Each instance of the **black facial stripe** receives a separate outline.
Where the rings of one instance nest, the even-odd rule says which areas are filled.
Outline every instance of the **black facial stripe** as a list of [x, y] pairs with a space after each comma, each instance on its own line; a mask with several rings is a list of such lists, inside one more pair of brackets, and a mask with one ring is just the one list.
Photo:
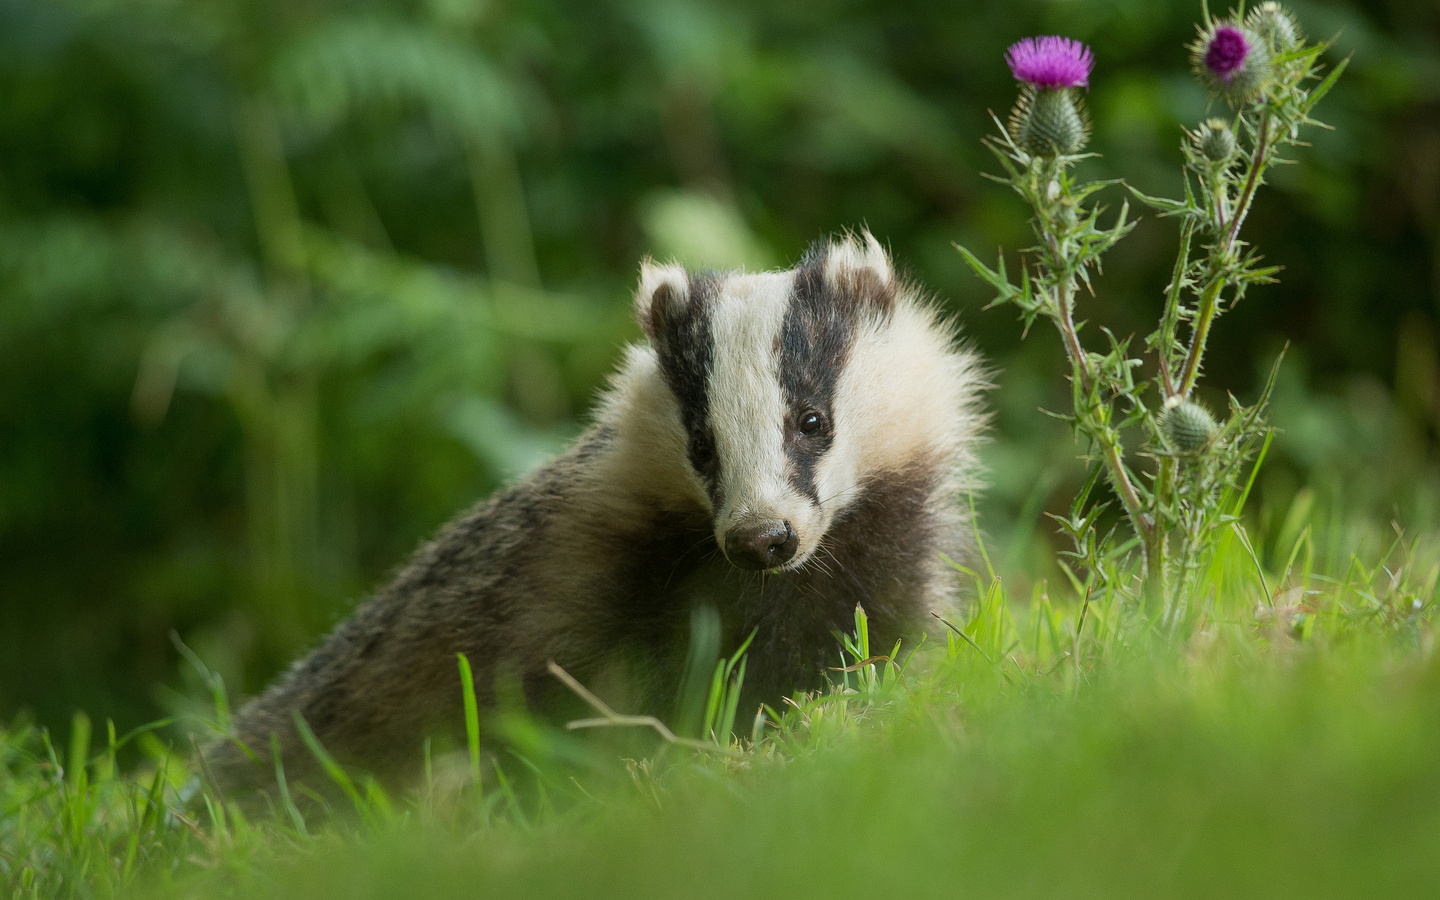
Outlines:
[[[662, 375], [678, 402], [683, 425], [689, 440], [687, 451], [692, 465], [703, 476], [714, 502], [718, 492], [718, 461], [713, 453], [714, 442], [709, 430], [708, 416], [709, 400], [708, 389], [709, 377], [714, 365], [714, 352], [712, 326], [713, 302], [719, 288], [719, 278], [713, 273], [705, 272], [689, 276], [686, 304], [679, 314], [665, 315], [653, 321], [656, 347]], [[711, 451], [707, 458], [703, 450], [707, 441]]]
[[786, 403], [785, 442], [791, 485], [814, 502], [820, 502], [815, 478], [815, 468], [834, 440], [830, 426], [812, 435], [801, 435], [798, 424], [808, 409], [815, 409], [831, 424], [838, 379], [848, 360], [859, 313], [859, 298], [856, 291], [836, 290], [824, 278], [826, 247], [820, 244], [809, 251], [796, 271], [796, 277], [781, 334], [779, 376]]

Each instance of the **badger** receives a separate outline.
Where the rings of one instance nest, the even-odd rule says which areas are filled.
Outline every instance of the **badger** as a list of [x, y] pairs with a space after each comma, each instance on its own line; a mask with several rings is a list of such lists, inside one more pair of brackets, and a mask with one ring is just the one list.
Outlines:
[[544, 711], [565, 689], [546, 670], [552, 660], [587, 686], [618, 685], [633, 711], [663, 712], [681, 677], [692, 614], [702, 606], [717, 615], [724, 654], [748, 640], [744, 691], [748, 708], [822, 685], [838, 651], [837, 632], [853, 631], [856, 605], [863, 607], [875, 647], [919, 637], [957, 600], [955, 560], [968, 558], [975, 542], [963, 498], [977, 483], [976, 445], [983, 430], [984, 365], [914, 286], [896, 276], [886, 252], [867, 230], [816, 243], [791, 270], [757, 273], [700, 271], [645, 262], [634, 301], [645, 342], [628, 348], [588, 430], [562, 455], [446, 526], [398, 575], [233, 719], [233, 734], [202, 752], [203, 771], [218, 791], [233, 795], [274, 785], [276, 747], [288, 780], [323, 781], [320, 766], [298, 731], [297, 716], [339, 762], [400, 781], [420, 765], [424, 735], [455, 727], [464, 715], [456, 654], [467, 655], [479, 706], [493, 710], [501, 682], [517, 686], [528, 706]]

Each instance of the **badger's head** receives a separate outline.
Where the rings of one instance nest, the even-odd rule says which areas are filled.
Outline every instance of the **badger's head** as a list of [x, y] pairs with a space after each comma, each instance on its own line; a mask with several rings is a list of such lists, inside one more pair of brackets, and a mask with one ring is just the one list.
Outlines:
[[695, 498], [711, 513], [716, 542], [734, 565], [749, 569], [800, 568], [815, 554], [832, 523], [858, 497], [870, 476], [923, 461], [939, 462], [956, 446], [955, 431], [966, 400], [957, 393], [968, 358], [954, 355], [949, 333], [896, 283], [885, 251], [868, 232], [814, 248], [794, 270], [756, 274], [691, 273], [678, 266], [645, 265], [637, 295], [638, 315], [653, 349], [658, 373], [668, 390], [667, 406], [677, 451], [686, 458], [686, 478]]

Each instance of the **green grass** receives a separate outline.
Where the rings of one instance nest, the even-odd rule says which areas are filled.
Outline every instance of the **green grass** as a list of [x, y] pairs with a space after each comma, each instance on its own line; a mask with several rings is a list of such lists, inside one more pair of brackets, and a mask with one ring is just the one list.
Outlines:
[[[205, 797], [180, 814], [175, 793], [189, 778], [188, 747], [163, 747], [160, 728], [129, 736], [150, 762], [123, 767], [126, 738], [79, 720], [66, 747], [19, 723], [0, 735], [0, 878], [15, 896], [460, 897], [483, 896], [1128, 896], [1145, 897], [1433, 895], [1440, 874], [1440, 666], [1434, 657], [1431, 615], [1440, 558], [1429, 541], [1400, 541], [1345, 557], [1320, 550], [1299, 518], [1268, 541], [1223, 541], [1202, 593], [1174, 615], [1135, 609], [1103, 591], [1052, 598], [1042, 584], [1018, 593], [990, 575], [976, 576], [980, 598], [944, 645], [851, 667], [834, 692], [801, 700], [765, 720], [755, 742], [747, 715], [732, 710], [739, 660], [724, 660], [711, 682], [703, 719], [716, 735], [732, 720], [744, 740], [665, 743], [650, 728], [604, 727], [569, 733], [511, 713], [502, 724], [512, 743], [496, 760], [467, 749], [433, 759], [431, 788], [417, 797], [389, 797], [342, 774], [349, 808], [316, 822], [285, 815], [251, 822]], [[869, 647], [862, 620], [847, 650], [852, 663], [892, 650]]]

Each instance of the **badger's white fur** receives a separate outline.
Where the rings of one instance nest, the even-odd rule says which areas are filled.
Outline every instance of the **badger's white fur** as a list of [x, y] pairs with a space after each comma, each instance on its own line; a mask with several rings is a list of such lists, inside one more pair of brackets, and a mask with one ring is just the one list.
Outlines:
[[711, 607], [720, 615], [726, 653], [753, 632], [747, 681], [748, 703], [818, 684], [857, 603], [865, 605], [877, 642], [917, 633], [954, 600], [955, 579], [940, 554], [965, 558], [971, 541], [960, 500], [976, 479], [974, 447], [983, 423], [977, 396], [984, 380], [980, 364], [914, 289], [899, 280], [875, 237], [866, 232], [814, 248], [794, 270], [765, 273], [691, 273], [675, 265], [644, 264], [635, 303], [648, 342], [629, 348], [591, 427], [572, 449], [527, 481], [492, 498], [444, 530], [397, 578], [237, 717], [235, 741], [218, 743], [206, 753], [207, 769], [223, 789], [267, 786], [274, 767], [249, 761], [237, 742], [265, 757], [274, 732], [291, 776], [304, 777], [314, 766], [291, 721], [298, 712], [336, 758], [394, 775], [413, 765], [427, 730], [454, 726], [460, 705], [454, 654], [468, 654], [482, 702], [493, 702], [496, 677], [515, 677], [532, 703], [544, 706], [556, 700], [544, 663], [553, 659], [588, 683], [626, 673], [631, 701], [661, 712], [673, 700], [694, 607]]

